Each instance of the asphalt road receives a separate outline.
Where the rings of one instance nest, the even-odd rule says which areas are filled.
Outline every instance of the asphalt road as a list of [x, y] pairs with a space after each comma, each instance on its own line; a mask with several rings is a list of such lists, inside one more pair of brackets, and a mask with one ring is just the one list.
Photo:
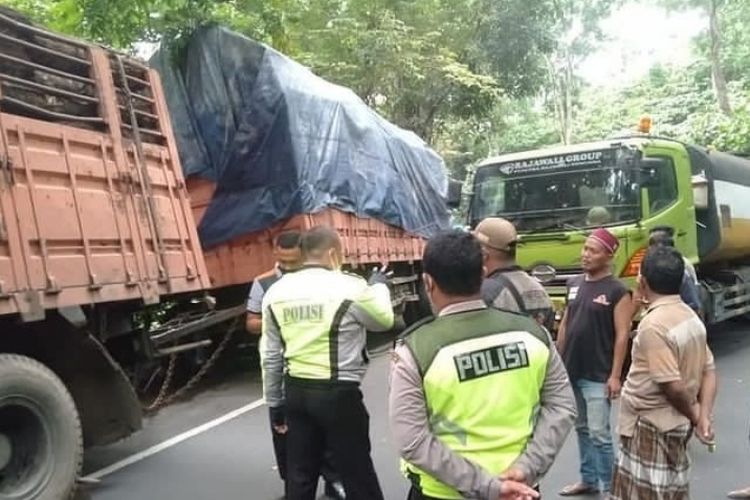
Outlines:
[[[275, 471], [269, 434], [266, 408], [260, 405], [260, 378], [257, 370], [232, 371], [226, 379], [188, 401], [171, 406], [147, 421], [143, 431], [127, 440], [112, 446], [87, 451], [85, 466], [85, 474], [92, 474], [114, 464], [118, 470], [104, 473], [99, 484], [89, 487], [80, 497], [96, 500], [272, 500], [282, 498], [283, 487]], [[729, 323], [710, 332], [711, 345], [717, 358], [720, 381], [720, 391], [716, 409], [717, 451], [710, 455], [703, 446], [693, 444], [693, 498], [697, 500], [723, 499], [727, 490], [743, 485], [750, 485], [750, 445], [748, 441], [748, 428], [750, 424], [750, 323]], [[375, 357], [364, 384], [365, 399], [371, 414], [371, 434], [374, 460], [387, 500], [405, 498], [407, 483], [399, 473], [397, 456], [389, 440], [387, 417], [387, 375], [389, 356]], [[544, 498], [556, 498], [555, 492], [568, 483], [577, 479], [577, 450], [573, 434], [542, 484]], [[133, 462], [122, 467], [124, 459]], [[155, 454], [153, 447], [161, 444]]]

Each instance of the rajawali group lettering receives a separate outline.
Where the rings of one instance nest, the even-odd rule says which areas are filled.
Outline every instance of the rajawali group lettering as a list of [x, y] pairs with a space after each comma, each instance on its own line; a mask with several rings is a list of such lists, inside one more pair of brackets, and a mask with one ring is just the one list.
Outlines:
[[610, 155], [611, 150], [598, 150], [545, 157], [520, 160], [503, 164], [499, 168], [500, 172], [506, 175], [513, 175], [533, 173], [563, 168], [601, 166]]
[[465, 382], [493, 374], [530, 366], [525, 344], [521, 342], [514, 342], [500, 345], [454, 356], [454, 361], [460, 382]]

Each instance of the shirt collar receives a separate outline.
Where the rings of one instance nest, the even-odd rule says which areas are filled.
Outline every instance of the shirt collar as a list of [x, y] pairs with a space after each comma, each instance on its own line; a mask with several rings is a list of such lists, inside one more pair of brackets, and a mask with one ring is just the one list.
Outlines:
[[675, 305], [680, 303], [683, 301], [679, 295], [670, 295], [668, 296], [663, 296], [651, 303], [650, 303], [647, 311], [649, 312], [654, 309], [661, 306], [668, 305]]
[[478, 299], [476, 300], [471, 300], [452, 304], [444, 308], [439, 312], [438, 316], [440, 317], [448, 315], [484, 309], [488, 308], [482, 299]]
[[522, 268], [518, 265], [513, 265], [503, 267], [496, 269], [487, 275], [488, 278], [502, 273], [515, 271], [522, 270]]

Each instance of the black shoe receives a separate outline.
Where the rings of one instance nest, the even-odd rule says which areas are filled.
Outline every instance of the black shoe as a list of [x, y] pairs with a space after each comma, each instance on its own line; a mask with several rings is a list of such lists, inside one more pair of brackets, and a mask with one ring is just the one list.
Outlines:
[[331, 482], [325, 481], [324, 494], [331, 499], [336, 500], [345, 500], [346, 496], [344, 488], [342, 483], [338, 481]]

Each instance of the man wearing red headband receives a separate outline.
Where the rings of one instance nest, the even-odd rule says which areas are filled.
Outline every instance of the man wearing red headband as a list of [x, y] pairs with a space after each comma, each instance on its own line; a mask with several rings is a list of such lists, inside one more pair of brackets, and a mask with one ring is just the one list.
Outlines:
[[600, 228], [591, 233], [584, 244], [581, 261], [584, 275], [569, 280], [567, 294], [567, 305], [558, 334], [558, 348], [562, 354], [573, 386], [578, 408], [577, 430], [580, 459], [580, 482], [567, 486], [560, 492], [560, 496], [577, 496], [610, 491], [614, 462], [610, 421], [611, 401], [620, 395], [623, 365], [627, 349], [632, 315], [632, 300], [628, 288], [612, 275], [612, 260], [619, 246], [619, 240], [606, 229]]

